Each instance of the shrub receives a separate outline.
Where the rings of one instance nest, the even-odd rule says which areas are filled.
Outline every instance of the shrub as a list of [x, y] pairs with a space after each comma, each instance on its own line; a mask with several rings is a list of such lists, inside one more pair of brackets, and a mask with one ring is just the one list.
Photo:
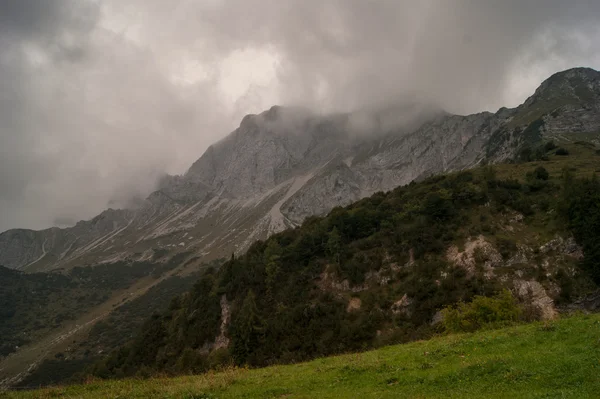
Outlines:
[[544, 150], [547, 152], [551, 151], [557, 148], [556, 144], [552, 141], [548, 141], [544, 146]]
[[563, 156], [569, 155], [569, 153], [567, 149], [560, 147], [562, 148], [558, 148], [555, 153], [556, 155]]
[[443, 327], [448, 332], [471, 332], [483, 328], [496, 328], [512, 324], [518, 322], [523, 311], [509, 290], [505, 290], [493, 297], [477, 296], [469, 303], [460, 303], [455, 306], [451, 306], [447, 307], [442, 310], [443, 320]]
[[540, 166], [534, 170], [533, 175], [534, 178], [540, 180], [548, 180], [549, 176], [549, 174], [547, 170], [544, 167]]

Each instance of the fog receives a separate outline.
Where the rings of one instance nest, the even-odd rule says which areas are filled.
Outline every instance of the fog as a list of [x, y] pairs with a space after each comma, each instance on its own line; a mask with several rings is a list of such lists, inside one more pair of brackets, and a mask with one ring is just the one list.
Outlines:
[[437, 104], [448, 112], [465, 114], [518, 105], [550, 74], [570, 67], [587, 66], [600, 69], [600, 2], [589, 0], [445, 0], [409, 1], [389, 0], [52, 0], [4, 0], [0, 5], [0, 231], [14, 227], [39, 228], [68, 225], [101, 212], [106, 206], [124, 207], [131, 198], [147, 196], [163, 173], [181, 174], [211, 144], [235, 128], [245, 114], [258, 113], [275, 104], [304, 106], [321, 113], [353, 110], [415, 98]]

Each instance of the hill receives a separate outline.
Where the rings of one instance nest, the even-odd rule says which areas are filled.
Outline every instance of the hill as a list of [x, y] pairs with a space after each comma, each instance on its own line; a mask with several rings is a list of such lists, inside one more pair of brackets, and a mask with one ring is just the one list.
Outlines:
[[235, 368], [201, 375], [163, 379], [109, 381], [92, 381], [85, 385], [28, 392], [8, 392], [6, 398], [39, 398], [62, 397], [97, 398], [116, 397], [139, 398], [155, 397], [170, 398], [266, 398], [270, 397], [303, 398], [387, 398], [408, 397], [431, 398], [576, 398], [595, 397], [600, 388], [598, 373], [600, 315], [572, 317], [550, 323], [538, 323], [472, 334], [452, 335], [401, 345], [391, 346], [374, 351], [315, 360], [309, 363], [252, 370]]
[[[522, 320], [551, 319], [557, 316], [557, 305], [567, 305], [578, 297], [594, 291], [600, 278], [597, 260], [600, 248], [600, 181], [589, 171], [579, 178], [565, 154], [552, 143], [546, 143], [542, 161], [482, 168], [434, 177], [367, 198], [344, 208], [335, 208], [325, 218], [311, 217], [300, 227], [282, 232], [256, 243], [242, 256], [233, 258], [216, 271], [204, 275], [191, 291], [173, 300], [166, 312], [152, 316], [136, 339], [93, 368], [91, 372], [100, 377], [200, 372], [231, 362], [256, 366], [303, 361], [311, 358], [387, 344], [431, 337], [437, 330], [441, 309], [460, 301], [468, 301], [476, 295], [491, 295], [503, 289], [511, 290], [519, 299], [523, 308]], [[579, 160], [598, 167], [600, 156], [593, 147], [584, 143], [565, 144]]]

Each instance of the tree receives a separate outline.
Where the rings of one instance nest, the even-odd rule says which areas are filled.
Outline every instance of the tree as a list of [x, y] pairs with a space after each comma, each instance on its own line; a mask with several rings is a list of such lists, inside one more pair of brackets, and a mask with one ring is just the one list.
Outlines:
[[338, 266], [340, 265], [341, 250], [342, 244], [341, 237], [336, 227], [335, 226], [329, 234], [327, 245], [327, 249], [329, 254], [335, 261]]
[[424, 213], [435, 221], [443, 221], [447, 220], [454, 215], [455, 211], [453, 206], [451, 194], [446, 190], [438, 190], [440, 191], [428, 193], [425, 198], [424, 205]]
[[260, 346], [261, 337], [264, 330], [264, 323], [260, 315], [256, 303], [256, 298], [253, 291], [249, 290], [244, 300], [241, 308], [231, 327], [232, 331], [232, 355], [237, 364], [243, 364], [248, 361], [253, 352]]
[[544, 150], [547, 152], [551, 151], [557, 148], [556, 144], [551, 140], [552, 141], [546, 142], [544, 146]]
[[547, 170], [544, 167], [540, 166], [534, 170], [533, 175], [534, 178], [540, 180], [548, 180], [549, 176], [549, 174]]
[[584, 258], [582, 265], [583, 269], [587, 271], [591, 278], [598, 284], [600, 284], [600, 264], [597, 259], [600, 259], [600, 183], [595, 175], [590, 179], [576, 179], [568, 172], [564, 172], [563, 175], [564, 186], [563, 191], [563, 196], [559, 209], [566, 220], [578, 243], [583, 246]]
[[267, 288], [267, 294], [270, 299], [272, 299], [273, 292], [280, 272], [280, 259], [283, 251], [281, 247], [277, 241], [272, 238], [268, 243], [264, 253], [265, 270], [266, 276], [265, 280]]

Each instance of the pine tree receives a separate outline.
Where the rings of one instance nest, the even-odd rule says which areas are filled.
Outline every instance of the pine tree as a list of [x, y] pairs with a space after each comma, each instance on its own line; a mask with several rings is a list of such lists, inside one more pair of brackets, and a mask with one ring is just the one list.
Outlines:
[[267, 296], [272, 299], [276, 281], [280, 273], [280, 258], [282, 253], [282, 249], [276, 240], [270, 240], [265, 251], [264, 256], [266, 277], [265, 279], [267, 287]]
[[335, 226], [331, 232], [330, 231], [327, 245], [327, 249], [330, 255], [335, 261], [338, 266], [340, 265], [340, 259], [342, 243], [341, 241], [341, 237], [336, 227]]
[[264, 323], [260, 316], [256, 303], [256, 298], [253, 291], [250, 289], [244, 300], [241, 308], [232, 326], [232, 355], [237, 364], [243, 364], [247, 362], [252, 353], [259, 347], [262, 334], [264, 330]]

